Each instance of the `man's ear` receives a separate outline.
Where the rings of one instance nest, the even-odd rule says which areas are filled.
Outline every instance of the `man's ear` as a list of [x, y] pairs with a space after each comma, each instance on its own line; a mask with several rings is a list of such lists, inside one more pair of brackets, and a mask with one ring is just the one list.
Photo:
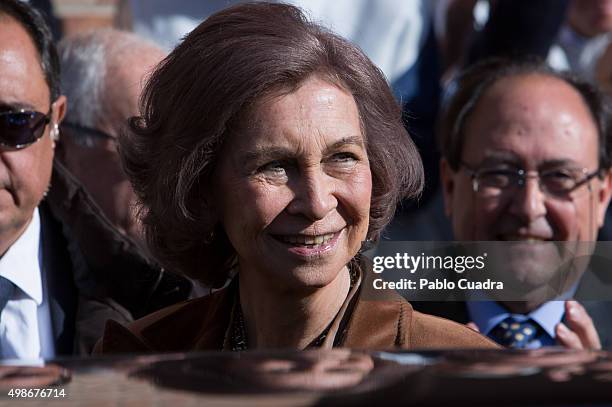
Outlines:
[[52, 122], [59, 125], [63, 120], [65, 116], [67, 107], [67, 101], [66, 96], [62, 95], [57, 98], [55, 102], [54, 101], [52, 107], [53, 112], [52, 117]]
[[597, 221], [598, 229], [602, 227], [605, 221], [605, 216], [607, 209], [609, 205], [612, 194], [612, 169], [605, 170], [603, 179], [601, 179], [597, 198], [598, 202], [597, 215]]
[[52, 114], [50, 126], [51, 126], [51, 137], [53, 142], [53, 146], [55, 149], [55, 144], [59, 139], [59, 125], [63, 120], [66, 114], [67, 102], [65, 95], [60, 95], [57, 99], [52, 105]]
[[444, 198], [444, 203], [446, 217], [452, 218], [452, 204], [454, 189], [454, 177], [455, 173], [454, 172], [445, 158], [442, 158], [440, 162], [440, 174], [441, 178], [442, 190]]

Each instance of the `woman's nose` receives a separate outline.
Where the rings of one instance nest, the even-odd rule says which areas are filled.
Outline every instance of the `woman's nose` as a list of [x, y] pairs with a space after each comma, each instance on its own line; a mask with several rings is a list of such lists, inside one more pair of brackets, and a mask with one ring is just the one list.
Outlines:
[[334, 194], [334, 179], [319, 169], [313, 169], [301, 175], [294, 185], [294, 196], [287, 208], [288, 213], [295, 215], [301, 215], [312, 220], [319, 220], [324, 218], [333, 210], [337, 207], [337, 200]]

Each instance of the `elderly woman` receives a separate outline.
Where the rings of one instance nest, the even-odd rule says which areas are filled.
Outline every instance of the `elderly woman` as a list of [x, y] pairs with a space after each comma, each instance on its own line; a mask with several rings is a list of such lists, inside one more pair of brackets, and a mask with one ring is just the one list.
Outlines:
[[420, 158], [401, 122], [401, 112], [381, 72], [353, 45], [305, 19], [299, 9], [288, 5], [258, 3], [234, 6], [212, 16], [193, 31], [157, 68], [146, 86], [142, 99], [142, 116], [130, 121], [131, 132], [120, 144], [126, 167], [143, 207], [143, 224], [150, 249], [168, 269], [179, 271], [212, 287], [228, 286], [202, 298], [175, 305], [140, 320], [125, 328], [110, 322], [97, 348], [99, 352], [125, 352], [329, 347], [386, 348], [471, 347], [492, 346], [490, 341], [471, 330], [449, 321], [413, 312], [411, 306], [399, 297], [390, 301], [363, 301], [359, 298], [362, 275], [359, 254], [363, 240], [375, 241], [392, 216], [398, 200], [417, 195], [423, 182]]

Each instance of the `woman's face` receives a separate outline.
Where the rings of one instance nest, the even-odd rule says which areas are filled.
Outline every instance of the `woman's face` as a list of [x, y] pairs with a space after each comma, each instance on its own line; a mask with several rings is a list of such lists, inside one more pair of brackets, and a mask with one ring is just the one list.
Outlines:
[[237, 252], [241, 274], [252, 273], [249, 277], [264, 278], [270, 283], [289, 289], [322, 287], [330, 283], [357, 252], [366, 236], [368, 226], [371, 192], [371, 173], [357, 108], [351, 94], [315, 76], [308, 79], [293, 93], [267, 98], [258, 102], [250, 124], [243, 126], [246, 130], [230, 139], [221, 155], [216, 175], [215, 207], [230, 241]]

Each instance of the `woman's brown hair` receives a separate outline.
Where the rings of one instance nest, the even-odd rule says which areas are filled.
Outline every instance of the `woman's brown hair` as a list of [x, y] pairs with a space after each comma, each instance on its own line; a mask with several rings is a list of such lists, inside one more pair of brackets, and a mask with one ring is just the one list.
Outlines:
[[209, 207], [211, 178], [222, 147], [249, 116], [250, 109], [264, 96], [294, 91], [311, 75], [318, 75], [352, 93], [358, 107], [371, 168], [373, 184], [368, 239], [376, 240], [392, 217], [399, 200], [417, 196], [423, 186], [423, 171], [419, 154], [402, 124], [400, 107], [394, 98], [383, 75], [357, 47], [306, 19], [300, 9], [289, 5], [259, 2], [236, 5], [214, 14], [188, 35], [156, 69], [146, 86], [141, 99], [141, 116], [130, 119], [130, 131], [120, 140], [120, 149], [126, 170], [142, 205], [141, 216], [149, 248], [162, 264], [171, 270], [181, 272], [212, 287], [223, 285], [235, 260], [235, 252]]

